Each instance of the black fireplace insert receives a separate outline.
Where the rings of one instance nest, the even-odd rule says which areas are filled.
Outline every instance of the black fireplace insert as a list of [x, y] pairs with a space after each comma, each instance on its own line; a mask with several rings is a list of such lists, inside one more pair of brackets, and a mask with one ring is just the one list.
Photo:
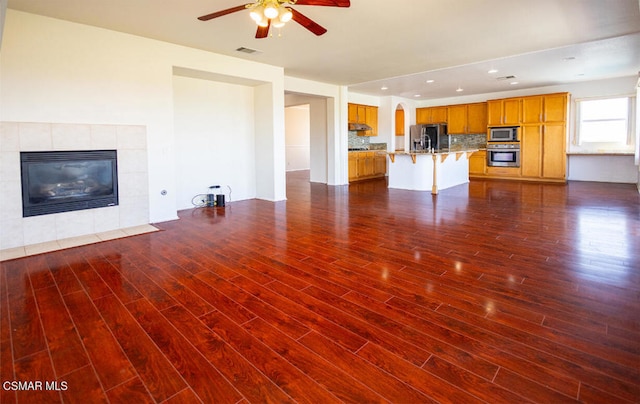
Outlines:
[[20, 152], [21, 166], [23, 209], [23, 217], [33, 216], [118, 205], [117, 154], [117, 150], [92, 150], [85, 151]]

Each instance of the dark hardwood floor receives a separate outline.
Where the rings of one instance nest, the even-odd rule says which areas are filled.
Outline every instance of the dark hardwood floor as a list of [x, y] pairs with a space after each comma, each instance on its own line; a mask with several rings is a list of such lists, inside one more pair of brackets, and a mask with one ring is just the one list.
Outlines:
[[[634, 185], [573, 182], [561, 185], [476, 180], [433, 196], [428, 193], [387, 189], [383, 179], [336, 187], [308, 183], [307, 171], [288, 175], [288, 201], [275, 203], [257, 200], [233, 202], [223, 209], [205, 208], [179, 212], [181, 220], [157, 225], [164, 231], [3, 262], [0, 275], [0, 399], [2, 403], [80, 402], [145, 403], [343, 402], [559, 403], [563, 402], [640, 403], [640, 197]], [[16, 387], [34, 387], [26, 392]]]

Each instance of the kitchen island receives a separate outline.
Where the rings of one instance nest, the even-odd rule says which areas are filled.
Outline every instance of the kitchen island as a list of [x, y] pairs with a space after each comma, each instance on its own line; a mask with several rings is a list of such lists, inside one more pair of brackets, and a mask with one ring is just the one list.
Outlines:
[[389, 152], [388, 184], [389, 188], [423, 191], [429, 191], [433, 194], [437, 194], [441, 190], [469, 182], [469, 157], [478, 149], [458, 151], [414, 152]]

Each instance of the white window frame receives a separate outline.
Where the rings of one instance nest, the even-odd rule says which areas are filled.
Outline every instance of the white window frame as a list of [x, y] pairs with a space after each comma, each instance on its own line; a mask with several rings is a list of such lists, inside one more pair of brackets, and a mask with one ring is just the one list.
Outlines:
[[[594, 152], [600, 152], [605, 153], [613, 151], [626, 151], [633, 152], [635, 143], [636, 109], [636, 96], [633, 94], [626, 94], [622, 95], [618, 95], [584, 98], [575, 100], [576, 111], [575, 120], [575, 132], [574, 145], [586, 149], [595, 149]], [[581, 103], [587, 101], [614, 99], [619, 98], [627, 98], [629, 103], [627, 121], [627, 133], [625, 143], [615, 142], [582, 142], [580, 138], [581, 118]]]

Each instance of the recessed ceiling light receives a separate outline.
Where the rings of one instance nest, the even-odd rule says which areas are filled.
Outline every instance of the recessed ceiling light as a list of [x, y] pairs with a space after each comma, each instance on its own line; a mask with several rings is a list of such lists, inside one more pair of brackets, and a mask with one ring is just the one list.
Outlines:
[[459, 86], [456, 90], [456, 92], [460, 92], [465, 91], [460, 87]]
[[493, 68], [489, 70], [488, 73], [491, 74], [497, 73], [498, 71], [499, 70]]
[[415, 94], [414, 97], [417, 97], [415, 98], [420, 97], [422, 96], [419, 94]]
[[513, 81], [509, 83], [511, 84], [509, 85], [516, 85], [520, 83], [517, 81]]
[[381, 90], [383, 90], [383, 91], [388, 89], [388, 87], [387, 86], [383, 86], [382, 85]]
[[429, 84], [434, 82], [434, 80], [432, 79], [428, 79], [430, 80], [426, 80], [426, 83], [430, 83]]

